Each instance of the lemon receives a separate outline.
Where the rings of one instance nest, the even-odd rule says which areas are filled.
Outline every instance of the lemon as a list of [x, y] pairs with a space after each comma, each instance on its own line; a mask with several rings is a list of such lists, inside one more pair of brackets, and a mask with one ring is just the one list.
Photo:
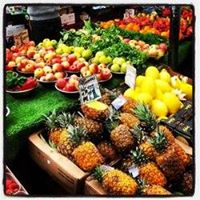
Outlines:
[[124, 96], [127, 97], [131, 97], [129, 98], [135, 99], [135, 97], [137, 93], [134, 89], [130, 88], [128, 89], [124, 92]]
[[152, 96], [148, 93], [143, 92], [141, 93], [136, 94], [135, 99], [136, 101], [146, 104], [151, 104], [152, 98]]
[[153, 98], [155, 97], [156, 93], [156, 86], [155, 82], [152, 78], [148, 77], [145, 77], [145, 78], [142, 82], [140, 87], [141, 91], [141, 92], [145, 92], [149, 93], [152, 97]]
[[165, 103], [160, 100], [156, 99], [155, 99], [152, 101], [151, 110], [156, 116], [161, 118], [162, 117], [166, 117], [168, 113], [168, 109]]
[[140, 75], [136, 77], [136, 86], [140, 86], [142, 82], [145, 78], [144, 76]]
[[186, 98], [187, 98], [191, 100], [192, 98], [193, 90], [192, 85], [191, 85], [187, 83], [181, 83], [180, 86], [180, 90], [184, 93], [186, 94]]
[[160, 73], [160, 79], [170, 84], [171, 80], [171, 76], [164, 68]]
[[155, 98], [161, 100], [162, 100], [163, 93], [162, 92], [158, 87], [156, 90], [156, 94]]
[[158, 79], [160, 75], [158, 70], [155, 66], [151, 66], [147, 68], [145, 72], [145, 75], [146, 77], [150, 77], [154, 79]]
[[182, 104], [178, 97], [174, 94], [169, 92], [167, 92], [163, 94], [163, 98], [162, 99], [163, 101], [166, 105], [170, 114], [174, 114], [181, 108], [181, 104]]
[[155, 81], [156, 85], [158, 89], [159, 89], [163, 92], [170, 92], [172, 89], [170, 85], [166, 82], [162, 80], [158, 79], [156, 80]]

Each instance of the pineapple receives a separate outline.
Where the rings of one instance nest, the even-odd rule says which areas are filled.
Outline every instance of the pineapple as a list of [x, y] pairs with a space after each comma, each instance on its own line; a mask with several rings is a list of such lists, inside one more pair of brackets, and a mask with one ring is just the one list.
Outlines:
[[135, 151], [131, 151], [132, 159], [134, 160], [134, 164], [139, 168], [139, 178], [144, 180], [148, 184], [152, 185], [156, 185], [165, 186], [167, 182], [166, 178], [164, 175], [156, 165], [155, 163], [149, 161], [148, 159], [142, 151], [137, 147]]
[[58, 151], [59, 152], [65, 156], [71, 159], [72, 159], [72, 153], [75, 148], [82, 142], [84, 141], [86, 137], [86, 133], [83, 129], [79, 127], [75, 127], [71, 125], [69, 125], [68, 128], [63, 130], [60, 136], [60, 139], [57, 147]]
[[86, 142], [84, 143], [83, 143], [76, 148], [74, 150], [72, 154], [73, 159], [78, 166], [82, 169], [87, 172], [92, 170], [96, 167], [104, 162], [104, 158], [103, 157], [100, 153], [95, 145], [91, 142]]
[[134, 126], [132, 130], [131, 128], [131, 131], [136, 139], [137, 139], [137, 144], [138, 142], [139, 147], [145, 155], [147, 157], [151, 160], [154, 161], [156, 157], [158, 154], [158, 153], [154, 147], [151, 143], [148, 136], [146, 135], [146, 131], [145, 133], [139, 126]]
[[103, 132], [103, 124], [94, 120], [86, 118], [87, 117], [81, 116], [76, 116], [74, 120], [74, 121], [75, 126], [78, 126], [83, 128], [87, 133], [91, 140], [92, 139], [96, 139], [100, 138]]
[[99, 101], [105, 104], [110, 105], [111, 105], [112, 101], [117, 98], [117, 96], [121, 95], [120, 94], [120, 91], [119, 91], [115, 89], [112, 91], [105, 88], [104, 89], [103, 88], [101, 92], [102, 94], [101, 99]]
[[126, 125], [130, 128], [132, 128], [136, 125], [139, 124], [140, 121], [137, 119], [139, 118], [137, 118], [133, 115], [129, 113], [121, 113], [119, 117], [119, 121], [120, 120], [122, 124]]
[[139, 193], [144, 196], [151, 196], [158, 195], [162, 196], [167, 195], [171, 195], [171, 192], [170, 192], [163, 187], [159, 185], [151, 185], [147, 184], [145, 180], [141, 179], [137, 179], [137, 182], [139, 186]]
[[140, 104], [142, 103], [138, 104], [137, 105], [132, 111], [135, 116], [140, 120], [140, 126], [144, 131], [149, 132], [153, 131], [156, 127], [157, 124], [156, 119], [152, 112], [150, 110], [148, 106], [144, 104]]
[[121, 112], [130, 113], [132, 114], [132, 109], [134, 109], [136, 107], [137, 103], [136, 101], [131, 98], [125, 97], [126, 101], [127, 102], [123, 105], [121, 110], [123, 111]]
[[[172, 132], [165, 126], [159, 125], [161, 126], [156, 127], [159, 129], [156, 131], [161, 131], [164, 135], [165, 136], [168, 143], [169, 144], [171, 144], [175, 142], [175, 138]], [[152, 136], [154, 136], [156, 132], [154, 132], [153, 131]]]
[[171, 195], [172, 195], [171, 192], [170, 192], [161, 186], [159, 185], [151, 185], [143, 189], [143, 195], [148, 196], [154, 195], [158, 195], [162, 196], [163, 195], [168, 195], [166, 196]]
[[103, 156], [104, 158], [110, 161], [111, 161], [117, 158], [117, 154], [115, 149], [114, 147], [110, 142], [106, 141], [101, 141], [97, 146], [97, 147], [99, 151]]
[[118, 126], [113, 130], [111, 131], [110, 138], [112, 142], [117, 148], [119, 150], [124, 151], [122, 150], [127, 150], [133, 147], [135, 140], [132, 134], [129, 130], [129, 127], [125, 125], [122, 124]]
[[82, 111], [85, 116], [86, 117], [90, 119], [97, 120], [97, 121], [104, 120], [108, 118], [110, 113], [109, 108], [107, 105], [99, 101], [94, 101], [81, 105], [81, 107]]
[[162, 132], [157, 132], [151, 141], [152, 144], [156, 149], [159, 154], [156, 158], [156, 162], [157, 164], [161, 169], [165, 175], [169, 180], [174, 181], [178, 180], [183, 174], [185, 170], [185, 167], [188, 165], [189, 161], [189, 157], [179, 145], [175, 143], [171, 144], [169, 144], [165, 136]]
[[55, 110], [50, 114], [52, 115], [46, 116], [45, 114], [46, 121], [45, 119], [45, 123], [47, 127], [49, 130], [49, 139], [50, 143], [52, 143], [57, 146], [59, 142], [60, 138], [60, 136], [63, 130], [70, 122], [71, 114], [67, 113], [64, 113], [64, 112], [59, 115], [58, 116]]
[[133, 178], [121, 171], [116, 169], [105, 169], [101, 166], [100, 166], [96, 168], [93, 174], [93, 175], [102, 185], [102, 186], [109, 194], [114, 195], [121, 195], [126, 196], [130, 195], [132, 196], [136, 194], [137, 190], [138, 187], [136, 182]]
[[193, 192], [193, 177], [191, 172], [185, 172], [183, 176], [183, 179], [181, 184], [183, 191], [186, 195], [191, 195]]

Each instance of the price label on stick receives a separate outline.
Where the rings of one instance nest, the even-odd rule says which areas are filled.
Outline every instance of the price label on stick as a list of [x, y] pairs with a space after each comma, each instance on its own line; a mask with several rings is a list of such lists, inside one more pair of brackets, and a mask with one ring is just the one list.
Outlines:
[[134, 88], [135, 86], [136, 72], [136, 68], [134, 68], [134, 67], [130, 65], [130, 66], [127, 67], [125, 78], [125, 82], [130, 88]]
[[95, 75], [92, 76], [84, 78], [81, 78], [79, 82], [79, 88], [80, 98], [81, 104], [94, 100], [100, 99], [101, 98], [101, 94], [99, 86], [97, 79]]

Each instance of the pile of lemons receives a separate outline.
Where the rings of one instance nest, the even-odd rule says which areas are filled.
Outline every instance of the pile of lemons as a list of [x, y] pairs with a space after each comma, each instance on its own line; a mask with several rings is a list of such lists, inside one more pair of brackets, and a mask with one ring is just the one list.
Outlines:
[[160, 118], [164, 118], [171, 114], [175, 113], [181, 108], [182, 104], [182, 103], [178, 95], [176, 95], [175, 91], [181, 91], [181, 93], [184, 93], [186, 98], [191, 100], [192, 98], [192, 85], [189, 84], [176, 77], [176, 79], [170, 75], [166, 69], [162, 69], [159, 73], [159, 70], [154, 66], [150, 66], [146, 69], [145, 74], [145, 76], [140, 75], [136, 77], [135, 83], [135, 87], [134, 89], [130, 88], [125, 91], [124, 95], [125, 97], [129, 97], [139, 102], [143, 103], [148, 104], [151, 110], [156, 116]]

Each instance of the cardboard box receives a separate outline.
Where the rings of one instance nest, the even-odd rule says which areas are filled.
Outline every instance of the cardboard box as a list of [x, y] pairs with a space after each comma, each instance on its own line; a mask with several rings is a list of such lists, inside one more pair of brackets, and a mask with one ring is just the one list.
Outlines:
[[90, 196], [97, 196], [108, 195], [106, 191], [103, 188], [100, 183], [91, 176], [90, 176], [86, 179], [85, 183], [84, 194]]
[[55, 150], [50, 147], [47, 142], [40, 137], [41, 132], [39, 132], [32, 134], [29, 138], [29, 148], [31, 157], [32, 157], [39, 166], [43, 169], [68, 192], [71, 194], [79, 194], [83, 191], [84, 187], [84, 183], [87, 176], [88, 177], [89, 173], [87, 173], [82, 170], [66, 157], [62, 155]]

